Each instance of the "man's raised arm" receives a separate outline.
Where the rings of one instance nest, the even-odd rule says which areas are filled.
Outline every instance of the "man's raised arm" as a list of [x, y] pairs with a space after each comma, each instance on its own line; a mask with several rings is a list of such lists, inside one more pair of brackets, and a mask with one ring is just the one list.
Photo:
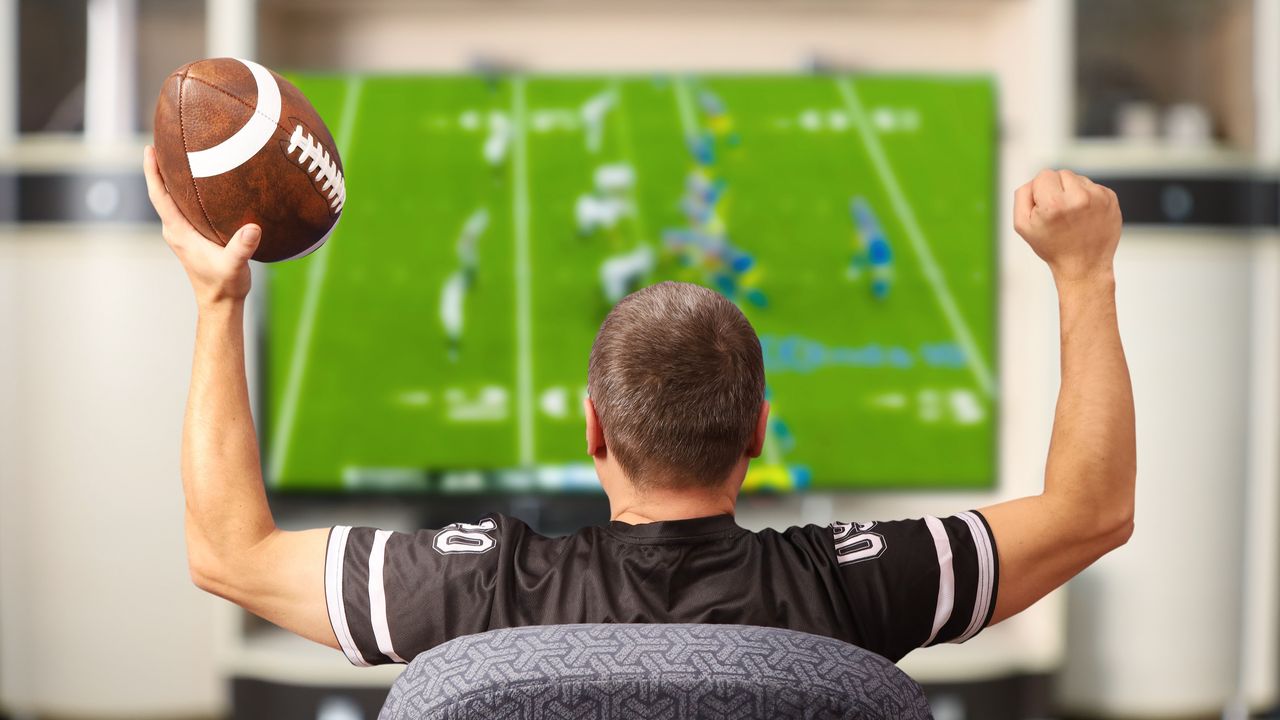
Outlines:
[[1061, 382], [1042, 494], [981, 509], [996, 539], [1000, 565], [1000, 584], [992, 625], [1023, 610], [1108, 552], [1124, 544], [1132, 534], [1136, 469], [1134, 406], [1131, 385], [1117, 323], [1113, 258], [1121, 232], [1121, 215], [1114, 192], [1070, 171], [1044, 171], [1015, 193], [1014, 222], [1017, 231], [1052, 270], [1059, 297], [1061, 336]]
[[261, 239], [257, 226], [242, 227], [224, 248], [200, 235], [181, 214], [162, 182], [152, 148], [145, 149], [144, 167], [150, 198], [163, 223], [165, 239], [184, 266], [195, 291], [198, 311], [195, 354], [183, 434], [181, 470], [185, 497], [188, 559], [193, 581], [204, 590], [226, 598], [283, 628], [332, 647], [338, 647], [326, 613], [323, 576], [328, 529], [286, 533], [276, 527], [266, 499], [245, 374], [243, 322], [245, 300], [251, 283], [248, 262]]

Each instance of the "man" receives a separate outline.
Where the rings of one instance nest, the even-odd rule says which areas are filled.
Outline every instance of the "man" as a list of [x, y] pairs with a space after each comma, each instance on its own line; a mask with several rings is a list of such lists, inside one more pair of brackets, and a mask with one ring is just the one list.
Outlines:
[[479, 259], [478, 244], [480, 238], [489, 225], [489, 213], [487, 207], [480, 207], [467, 217], [455, 247], [461, 270], [465, 280], [466, 289], [470, 290], [476, 283]]
[[612, 232], [617, 228], [622, 218], [631, 214], [633, 209], [631, 205], [626, 199], [610, 195], [605, 195], [594, 192], [588, 192], [579, 196], [575, 203], [575, 218], [579, 237], [588, 237], [600, 230]]
[[186, 222], [166, 192], [149, 148], [144, 163], [152, 200], [164, 223], [164, 235], [188, 272], [199, 308], [196, 349], [182, 454], [189, 564], [195, 584], [295, 633], [341, 650], [356, 665], [404, 661], [454, 636], [512, 625], [582, 622], [711, 622], [781, 626], [845, 639], [896, 660], [916, 647], [968, 638], [1030, 605], [1131, 536], [1135, 474], [1134, 425], [1130, 385], [1116, 322], [1112, 261], [1122, 221], [1112, 192], [1068, 171], [1045, 171], [1016, 192], [1015, 227], [1054, 272], [1061, 307], [1062, 381], [1043, 493], [950, 517], [879, 523], [846, 523], [753, 533], [735, 526], [732, 513], [750, 459], [760, 454], [768, 416], [759, 341], [741, 313], [723, 297], [696, 286], [664, 282], [619, 302], [600, 328], [589, 362], [586, 446], [611, 505], [611, 523], [557, 539], [541, 537], [516, 520], [502, 516], [411, 534], [348, 527], [291, 532], [276, 528], [266, 502], [245, 379], [242, 314], [251, 279], [247, 264], [261, 233], [254, 225], [243, 228], [223, 247], [204, 239]]
[[467, 293], [475, 287], [478, 271], [478, 239], [488, 226], [489, 216], [487, 208], [481, 207], [467, 217], [455, 248], [461, 266], [447, 277], [441, 288], [439, 311], [440, 322], [446, 336], [447, 354], [450, 361], [456, 363], [459, 358], [465, 319], [465, 302]]
[[863, 196], [855, 196], [850, 202], [850, 213], [855, 226], [856, 246], [845, 276], [852, 281], [857, 281], [865, 270], [871, 274], [871, 296], [877, 300], [887, 299], [892, 278], [892, 250], [874, 212]]
[[592, 154], [599, 154], [602, 148], [605, 117], [617, 102], [616, 90], [611, 87], [587, 99], [580, 108], [579, 113], [585, 128], [586, 149]]
[[649, 244], [639, 244], [630, 251], [610, 256], [603, 261], [600, 268], [600, 279], [604, 297], [610, 305], [617, 303], [626, 295], [641, 284], [645, 278], [653, 271], [656, 261], [655, 253]]
[[486, 162], [490, 167], [495, 177], [499, 176], [504, 167], [509, 154], [512, 136], [511, 122], [505, 113], [493, 112], [489, 116], [489, 133], [483, 145], [482, 150]]
[[439, 310], [440, 321], [446, 337], [447, 355], [450, 361], [456, 363], [459, 357], [464, 326], [464, 305], [468, 284], [467, 276], [463, 270], [457, 270], [449, 275], [442, 286], [441, 291]]

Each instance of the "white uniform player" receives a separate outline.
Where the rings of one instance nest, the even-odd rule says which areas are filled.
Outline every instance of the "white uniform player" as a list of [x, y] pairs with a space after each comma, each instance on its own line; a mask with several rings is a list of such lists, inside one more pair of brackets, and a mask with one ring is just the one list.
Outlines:
[[485, 160], [495, 171], [500, 169], [505, 163], [508, 153], [512, 133], [511, 122], [504, 113], [492, 112], [489, 118], [489, 133], [483, 147], [483, 152]]
[[471, 287], [475, 281], [478, 268], [478, 240], [489, 224], [489, 214], [487, 208], [481, 207], [472, 213], [465, 222], [456, 245], [456, 252], [459, 259], [467, 288]]
[[652, 272], [655, 262], [655, 255], [653, 250], [648, 244], [642, 245], [627, 253], [610, 257], [603, 262], [600, 273], [603, 290], [606, 299], [611, 305], [615, 304], [628, 294], [639, 287], [645, 276]]
[[449, 359], [453, 362], [457, 361], [461, 338], [464, 326], [464, 301], [467, 283], [462, 270], [453, 273], [447, 278], [442, 288], [440, 303], [440, 319], [447, 338]]
[[635, 173], [631, 164], [621, 163], [603, 165], [597, 168], [594, 175], [595, 186], [598, 192], [605, 195], [625, 196], [631, 192], [635, 182]]
[[621, 219], [630, 213], [631, 209], [630, 203], [622, 198], [610, 197], [604, 197], [592, 194], [584, 194], [579, 197], [575, 205], [575, 215], [579, 234], [585, 236], [593, 233], [600, 229], [609, 230], [613, 229]]
[[604, 120], [615, 101], [615, 94], [613, 90], [609, 89], [590, 98], [580, 107], [580, 115], [584, 125], [587, 150], [593, 154], [599, 153], [602, 145]]

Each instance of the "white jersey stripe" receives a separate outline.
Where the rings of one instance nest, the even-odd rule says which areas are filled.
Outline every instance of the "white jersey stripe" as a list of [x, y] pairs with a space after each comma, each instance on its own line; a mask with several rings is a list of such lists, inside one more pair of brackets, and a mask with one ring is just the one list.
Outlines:
[[352, 664], [361, 667], [366, 667], [370, 665], [363, 657], [356, 646], [347, 621], [343, 592], [343, 574], [347, 541], [351, 526], [335, 526], [331, 531], [326, 553], [325, 580], [326, 604], [332, 628], [343, 652]]
[[273, 75], [264, 67], [252, 61], [236, 59], [250, 70], [254, 78], [257, 89], [256, 107], [247, 122], [231, 136], [214, 147], [186, 153], [193, 178], [211, 177], [233, 170], [248, 161], [265, 146], [277, 129], [282, 109], [282, 99], [279, 87]]
[[967, 524], [973, 537], [978, 569], [978, 575], [973, 610], [969, 625], [953, 642], [964, 642], [981, 630], [990, 609], [994, 588], [994, 558], [992, 546], [986, 529], [981, 520], [973, 512], [963, 512], [956, 516]]
[[933, 643], [938, 634], [950, 619], [954, 607], [955, 583], [952, 547], [945, 528], [938, 518], [925, 515], [924, 521], [932, 536], [938, 560], [939, 572], [938, 594], [931, 633], [923, 646]]
[[978, 560], [978, 585], [974, 592], [973, 615], [963, 633], [956, 638], [956, 642], [963, 642], [977, 634], [982, 627], [982, 621], [987, 615], [987, 604], [991, 599], [991, 560], [991, 545], [987, 541], [987, 533], [978, 519], [974, 517], [973, 512], [961, 512], [960, 517], [969, 527], [969, 532], [973, 537], [974, 552]]
[[990, 533], [983, 519], [973, 512], [968, 512], [972, 519], [974, 531], [981, 543], [981, 558], [985, 561], [986, 573], [985, 593], [981, 600], [982, 611], [974, 625], [973, 635], [984, 629], [988, 616], [992, 613], [995, 600], [997, 569], [996, 565], [998, 561]]
[[396, 662], [405, 663], [406, 661], [395, 652], [390, 635], [386, 606], [386, 599], [384, 583], [384, 564], [386, 544], [392, 533], [385, 530], [377, 530], [374, 534], [368, 565], [369, 570], [368, 585], [370, 614], [373, 631], [379, 650], [385, 655]]

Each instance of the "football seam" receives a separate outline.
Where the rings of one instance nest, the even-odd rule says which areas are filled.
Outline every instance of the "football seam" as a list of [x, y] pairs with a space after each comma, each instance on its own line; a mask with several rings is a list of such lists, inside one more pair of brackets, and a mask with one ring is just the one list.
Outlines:
[[[270, 121], [271, 118], [258, 110], [256, 103], [252, 104], [248, 101], [220, 86], [200, 78], [188, 74], [187, 79], [193, 82], [197, 82], [208, 88], [218, 91], [234, 101], [251, 110], [251, 114], [256, 115]], [[274, 121], [273, 123], [279, 132], [287, 136], [291, 135], [291, 131], [285, 126], [278, 121]], [[340, 172], [343, 170], [335, 141], [331, 147], [334, 156], [337, 161], [338, 168]], [[313, 130], [309, 127], [300, 119], [290, 115], [289, 117], [293, 119], [300, 125], [306, 128], [313, 137], [317, 137]], [[315, 182], [310, 183], [316, 191], [318, 195], [328, 208], [329, 201], [319, 189], [315, 187]], [[279, 84], [279, 79], [273, 74], [273, 79]], [[310, 173], [304, 173], [310, 180]], [[331, 212], [330, 218], [336, 218]], [[184, 148], [185, 146], [185, 135], [184, 137]], [[282, 117], [285, 117], [282, 111]]]
[[[253, 114], [268, 120], [272, 119], [258, 110], [255, 103], [251, 105], [248, 101], [229, 91], [219, 86], [199, 78], [192, 76], [188, 76], [188, 79], [194, 82], [198, 82], [207, 87], [215, 90], [223, 94], [250, 109]], [[272, 122], [279, 131], [287, 136], [293, 132], [277, 121]], [[335, 155], [337, 154], [336, 142], [332, 148]]]
[[[184, 71], [179, 78], [178, 109], [178, 115], [180, 132], [184, 153], [189, 157], [183, 158], [187, 161], [189, 175], [192, 177], [191, 184], [196, 196], [197, 203], [205, 220], [217, 239], [221, 240], [221, 234], [212, 221], [204, 205], [200, 190], [190, 166], [189, 151], [185, 130], [185, 119], [183, 111], [185, 92], [185, 81], [189, 79], [194, 80]], [[222, 242], [224, 247], [230, 239]]]

